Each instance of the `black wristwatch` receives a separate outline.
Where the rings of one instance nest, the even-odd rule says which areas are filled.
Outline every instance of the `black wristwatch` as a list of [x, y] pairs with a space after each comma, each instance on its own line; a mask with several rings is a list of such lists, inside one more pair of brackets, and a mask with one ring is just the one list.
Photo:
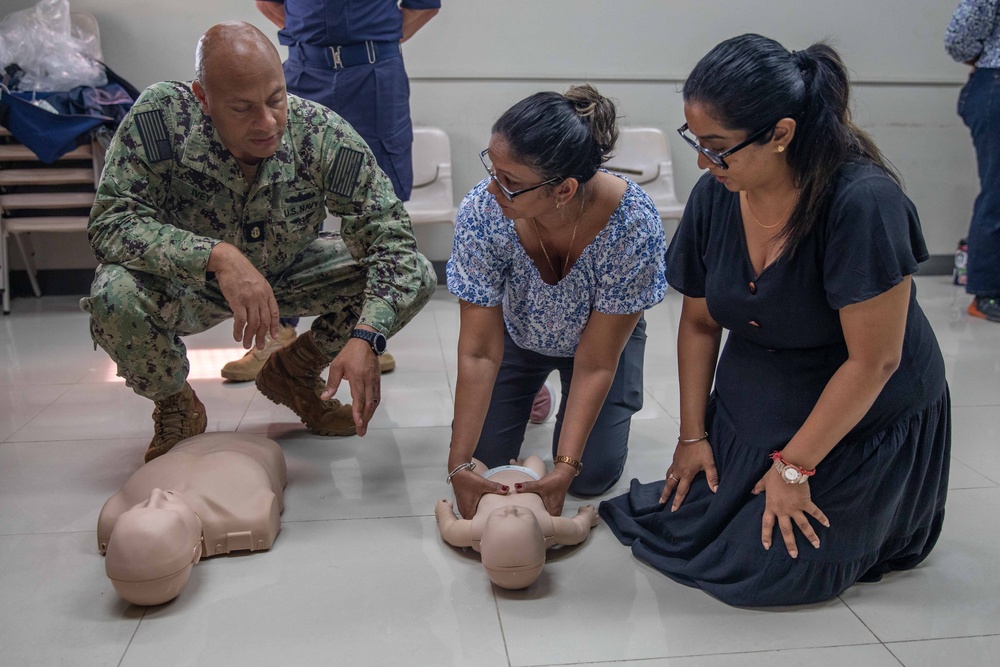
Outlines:
[[387, 346], [387, 340], [385, 336], [378, 332], [372, 332], [361, 329], [354, 329], [351, 334], [350, 338], [357, 338], [368, 342], [372, 350], [378, 357], [385, 353]]

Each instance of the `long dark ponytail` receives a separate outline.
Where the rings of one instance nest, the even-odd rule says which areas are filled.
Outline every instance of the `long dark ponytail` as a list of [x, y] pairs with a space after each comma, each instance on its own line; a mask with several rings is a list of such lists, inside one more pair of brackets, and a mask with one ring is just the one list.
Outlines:
[[[899, 183], [898, 175], [869, 136], [852, 122], [850, 108], [850, 86], [846, 68], [837, 52], [825, 43], [814, 44], [804, 51], [790, 52], [774, 40], [755, 34], [746, 34], [722, 42], [700, 60], [686, 81], [683, 90], [684, 100], [705, 105], [716, 119], [729, 129], [753, 132], [786, 117], [796, 120], [796, 132], [785, 153], [801, 195], [782, 233], [788, 249], [793, 250], [825, 213], [837, 172], [845, 162], [862, 160], [877, 165]], [[767, 132], [758, 143], [770, 141], [773, 135]]]

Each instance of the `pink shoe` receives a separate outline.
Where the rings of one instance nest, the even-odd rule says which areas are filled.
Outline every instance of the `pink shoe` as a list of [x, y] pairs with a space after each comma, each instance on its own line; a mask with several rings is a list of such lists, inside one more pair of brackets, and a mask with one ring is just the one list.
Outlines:
[[534, 399], [529, 418], [530, 423], [540, 424], [546, 422], [551, 416], [555, 408], [555, 404], [554, 399], [555, 395], [554, 388], [550, 381], [547, 380]]

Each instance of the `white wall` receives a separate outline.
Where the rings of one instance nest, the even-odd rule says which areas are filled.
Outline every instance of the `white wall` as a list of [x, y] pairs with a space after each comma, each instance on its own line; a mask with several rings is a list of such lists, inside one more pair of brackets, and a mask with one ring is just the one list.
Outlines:
[[[943, 34], [956, 0], [584, 0], [443, 0], [442, 12], [403, 48], [412, 84], [412, 113], [415, 124], [441, 126], [452, 138], [456, 202], [483, 176], [477, 153], [485, 146], [493, 120], [511, 104], [540, 89], [562, 90], [572, 83], [589, 81], [619, 102], [624, 124], [657, 126], [669, 131], [678, 191], [683, 199], [699, 175], [694, 156], [672, 130], [684, 122], [679, 89], [688, 71], [713, 45], [730, 36], [751, 31], [771, 36], [794, 50], [824, 38], [834, 43], [853, 73], [856, 119], [869, 131], [903, 175], [908, 192], [920, 212], [931, 253], [950, 254], [967, 227], [978, 185], [970, 137], [955, 113], [955, 101], [968, 69], [951, 61], [943, 49]], [[140, 88], [162, 79], [191, 79], [195, 42], [209, 25], [227, 19], [249, 20], [271, 36], [276, 29], [255, 11], [253, 0], [171, 0], [71, 0], [71, 10], [92, 12], [100, 22], [105, 61]], [[450, 248], [449, 230], [418, 228], [418, 241], [432, 259], [446, 259]], [[37, 241], [39, 266], [68, 266], [66, 258], [58, 260]], [[3, 0], [2, 14], [35, 4], [30, 0]]]

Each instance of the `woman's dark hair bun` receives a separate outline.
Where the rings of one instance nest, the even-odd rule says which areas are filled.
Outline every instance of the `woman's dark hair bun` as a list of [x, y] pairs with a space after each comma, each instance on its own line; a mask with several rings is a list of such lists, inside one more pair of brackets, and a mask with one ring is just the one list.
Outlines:
[[571, 87], [564, 93], [564, 97], [572, 102], [578, 115], [588, 123], [594, 140], [601, 150], [601, 164], [610, 158], [618, 139], [618, 127], [617, 110], [613, 101], [603, 96], [591, 84], [584, 84]]

